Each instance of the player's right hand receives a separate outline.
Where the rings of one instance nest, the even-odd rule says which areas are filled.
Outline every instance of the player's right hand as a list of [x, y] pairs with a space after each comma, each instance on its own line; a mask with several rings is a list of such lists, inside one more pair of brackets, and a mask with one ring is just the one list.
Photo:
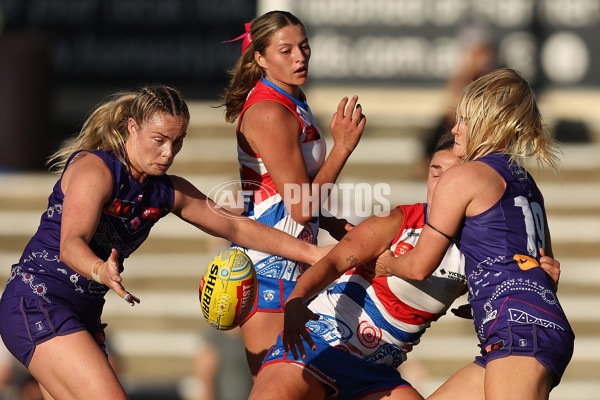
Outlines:
[[317, 349], [306, 327], [306, 323], [310, 320], [318, 320], [319, 316], [311, 311], [304, 303], [301, 298], [297, 297], [296, 298], [288, 299], [284, 307], [284, 328], [282, 337], [284, 349], [292, 352], [294, 359], [298, 359], [298, 352], [304, 360], [306, 355], [303, 340], [308, 344], [313, 351]]
[[112, 249], [111, 254], [104, 267], [101, 271], [102, 276], [101, 279], [103, 283], [115, 292], [132, 306], [140, 302], [139, 298], [125, 290], [122, 284], [122, 279], [119, 271], [118, 252], [116, 249]]

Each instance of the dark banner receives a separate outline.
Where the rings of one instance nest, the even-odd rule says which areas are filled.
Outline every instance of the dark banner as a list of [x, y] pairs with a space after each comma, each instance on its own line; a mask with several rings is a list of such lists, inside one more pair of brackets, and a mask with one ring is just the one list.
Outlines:
[[13, 37], [20, 34], [36, 35], [46, 41], [52, 63], [54, 75], [59, 86], [75, 86], [79, 88], [102, 85], [119, 86], [136, 86], [140, 84], [157, 82], [175, 84], [189, 96], [213, 98], [227, 83], [227, 70], [232, 67], [239, 55], [241, 43], [221, 44], [224, 40], [232, 39], [243, 33], [244, 23], [252, 19], [256, 11], [256, 1], [240, 0], [222, 0], [216, 1], [192, 0], [0, 0], [1, 37]]
[[233, 66], [241, 52], [241, 42], [221, 44], [244, 33], [244, 24], [255, 16], [256, 0], [0, 0], [0, 139], [10, 151], [0, 155], [0, 170], [44, 168], [45, 159], [61, 144], [62, 140], [76, 133], [92, 108], [110, 94], [124, 90], [135, 90], [144, 85], [159, 83], [172, 85], [180, 90], [186, 99], [209, 99], [213, 101], [221, 94], [228, 82], [227, 70]]
[[600, 79], [600, 0], [334, 0], [304, 0], [288, 3], [289, 9], [303, 20], [307, 26], [313, 51], [311, 63], [311, 84], [319, 83], [358, 84], [381, 86], [390, 85], [438, 85], [446, 80], [463, 61], [465, 47], [477, 43], [488, 42], [495, 47], [498, 65], [519, 69], [531, 82], [550, 87], [599, 86]]

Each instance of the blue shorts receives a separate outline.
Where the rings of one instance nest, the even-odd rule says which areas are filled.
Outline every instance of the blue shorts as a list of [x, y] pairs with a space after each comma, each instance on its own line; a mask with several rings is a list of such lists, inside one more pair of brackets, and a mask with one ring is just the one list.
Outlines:
[[314, 352], [307, 346], [306, 358], [294, 359], [292, 353], [284, 350], [282, 340], [282, 334], [278, 337], [277, 342], [269, 351], [263, 361], [262, 367], [272, 364], [282, 362], [298, 365], [311, 374], [318, 380], [328, 386], [328, 399], [357, 399], [370, 394], [400, 388], [413, 388], [410, 384], [402, 378], [397, 369], [365, 361], [336, 347], [332, 347], [319, 336], [311, 333], [312, 338], [317, 348]]
[[104, 328], [107, 326], [99, 321], [84, 323], [68, 306], [59, 304], [50, 304], [42, 299], [37, 299], [16, 296], [3, 298], [0, 304], [0, 335], [6, 347], [19, 362], [28, 367], [34, 352], [35, 346], [55, 337], [85, 330], [89, 331], [99, 344], [102, 350], [106, 353], [104, 342]]
[[257, 297], [250, 315], [254, 314], [256, 312], [284, 312], [284, 303], [294, 289], [296, 282], [267, 277], [260, 275], [258, 275]]
[[476, 357], [474, 363], [485, 368], [488, 362], [511, 355], [533, 357], [545, 367], [551, 374], [553, 378], [553, 386], [558, 385], [566, 368], [570, 361], [574, 350], [574, 333], [544, 327], [534, 324], [529, 325], [510, 325], [499, 330], [490, 335], [484, 343], [480, 345], [482, 355]]

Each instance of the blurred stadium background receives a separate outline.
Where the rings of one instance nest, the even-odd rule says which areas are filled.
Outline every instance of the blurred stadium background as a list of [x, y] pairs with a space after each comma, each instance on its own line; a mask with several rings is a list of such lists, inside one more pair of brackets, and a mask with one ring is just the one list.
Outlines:
[[[305, 21], [313, 50], [309, 81], [304, 91], [326, 137], [331, 116], [341, 97], [358, 94], [369, 122], [362, 140], [340, 178], [340, 183], [390, 184], [389, 204], [421, 202], [425, 197], [424, 175], [428, 145], [452, 104], [451, 83], [468, 56], [469, 45], [492, 44], [494, 65], [519, 69], [535, 87], [542, 111], [564, 149], [560, 176], [532, 168], [546, 197], [555, 254], [563, 266], [559, 294], [577, 335], [575, 354], [561, 384], [551, 393], [551, 400], [592, 400], [600, 397], [600, 154], [600, 0], [305, 0], [301, 1], [191, 0], [0, 0], [0, 235], [1, 286], [35, 228], [56, 178], [45, 171], [44, 160], [68, 137], [77, 132], [91, 108], [111, 92], [156, 82], [177, 86], [191, 104], [192, 119], [186, 144], [171, 172], [184, 175], [208, 194], [220, 183], [238, 179], [233, 126], [224, 122], [219, 96], [227, 82], [227, 71], [239, 55], [241, 43], [221, 43], [243, 33], [243, 24], [259, 14], [272, 9], [287, 9]], [[217, 399], [234, 400], [245, 397], [248, 389], [242, 343], [235, 332], [223, 333], [206, 326], [199, 309], [197, 286], [210, 259], [227, 244], [208, 236], [169, 216], [125, 266], [125, 286], [143, 300], [133, 309], [109, 293], [104, 315], [109, 343], [122, 381], [133, 399], [202, 399], [201, 377], [214, 370], [211, 366], [220, 359], [221, 367], [216, 370]], [[476, 341], [471, 322], [448, 316], [433, 325], [409, 357], [404, 373], [425, 396], [476, 355]], [[10, 399], [24, 378], [18, 368], [5, 390], [0, 376], [0, 399]], [[368, 193], [357, 193], [356, 202], [368, 214], [379, 207]], [[361, 212], [348, 217], [358, 223]]]

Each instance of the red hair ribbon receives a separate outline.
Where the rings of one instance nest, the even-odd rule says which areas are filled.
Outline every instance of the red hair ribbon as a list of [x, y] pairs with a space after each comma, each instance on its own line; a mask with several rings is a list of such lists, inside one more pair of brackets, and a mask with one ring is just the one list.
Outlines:
[[251, 34], [251, 23], [245, 23], [245, 33], [244, 33], [236, 38], [231, 40], [224, 41], [223, 43], [232, 42], [242, 39], [243, 39], [242, 46], [242, 54], [243, 54], [252, 41]]

